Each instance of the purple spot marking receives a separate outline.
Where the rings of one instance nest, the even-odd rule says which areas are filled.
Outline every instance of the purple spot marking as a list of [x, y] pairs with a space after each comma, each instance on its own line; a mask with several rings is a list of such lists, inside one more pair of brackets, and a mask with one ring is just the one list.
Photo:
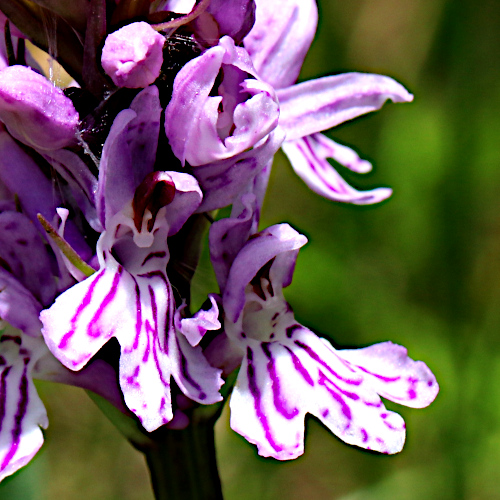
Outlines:
[[[348, 420], [352, 420], [352, 414], [350, 408], [344, 400], [342, 396], [326, 385], [325, 381], [328, 381], [327, 377], [320, 371], [320, 377], [319, 384], [324, 386], [330, 394], [341, 406], [341, 410], [344, 415]], [[346, 428], [349, 427], [349, 423]]]
[[1, 465], [0, 466], [0, 470], [4, 470], [16, 452], [19, 446], [20, 437], [22, 430], [22, 422], [27, 410], [29, 398], [28, 397], [28, 380], [26, 375], [27, 369], [27, 363], [25, 365], [19, 386], [20, 400], [19, 400], [16, 414], [14, 418], [14, 426], [11, 432], [12, 438], [12, 444]]
[[110, 290], [106, 295], [104, 299], [97, 310], [89, 324], [88, 335], [95, 338], [99, 337], [101, 334], [101, 330], [96, 328], [98, 320], [102, 315], [106, 309], [108, 305], [112, 302], [116, 295], [116, 293], [123, 269], [122, 266], [118, 266], [118, 271], [115, 275], [113, 279], [112, 286]]
[[59, 349], [65, 349], [67, 346], [70, 338], [74, 335], [76, 322], [77, 322], [79, 317], [88, 306], [90, 305], [95, 288], [100, 280], [104, 274], [104, 269], [94, 276], [95, 277], [83, 299], [79, 305], [75, 314], [71, 320], [71, 328], [62, 338], [58, 346]]
[[430, 388], [433, 384], [433, 381], [431, 380], [430, 379], [427, 383], [427, 384]]
[[286, 337], [288, 338], [292, 338], [293, 335], [296, 330], [301, 329], [302, 329], [302, 326], [298, 324], [296, 324], [286, 328]]
[[256, 382], [255, 372], [255, 368], [253, 364], [253, 353], [250, 347], [247, 347], [247, 375], [249, 383], [249, 388], [254, 401], [254, 408], [258, 419], [262, 425], [265, 433], [265, 436], [270, 445], [278, 452], [282, 451], [283, 447], [277, 444], [272, 436], [266, 416], [261, 407], [261, 395], [260, 390]]
[[382, 402], [379, 400], [378, 402], [374, 403], [367, 401], [363, 401], [363, 403], [367, 406], [371, 407], [375, 407], [377, 408], [381, 406], [382, 406]]
[[21, 339], [19, 336], [7, 335], [2, 335], [0, 338], [0, 342], [8, 341], [12, 341], [16, 344], [20, 346], [22, 343]]
[[408, 398], [410, 399], [414, 399], [418, 396], [417, 395], [414, 389], [412, 388], [411, 387], [408, 391]]
[[305, 380], [309, 385], [314, 386], [314, 382], [308, 371], [305, 368], [300, 361], [298, 357], [291, 349], [286, 346], [284, 346], [286, 350], [290, 353], [295, 368]]
[[147, 255], [144, 259], [141, 265], [142, 266], [146, 265], [145, 264], [145, 263], [154, 258], [165, 258], [166, 256], [166, 252], [164, 251], [160, 251], [156, 252], [153, 252]]
[[385, 426], [389, 428], [391, 430], [401, 430], [399, 429], [388, 422], [389, 421], [384, 420], [383, 422]]
[[133, 374], [126, 379], [127, 383], [130, 385], [140, 385], [138, 384], [137, 384], [136, 380], [139, 374], [140, 370], [140, 366], [138, 364], [135, 369]]
[[285, 406], [284, 402], [285, 398], [281, 395], [280, 379], [276, 371], [275, 361], [270, 351], [270, 343], [263, 343], [261, 346], [265, 355], [269, 360], [266, 367], [272, 382], [273, 400], [274, 405], [280, 414], [281, 413], [286, 419], [290, 420], [294, 418], [299, 412], [298, 408], [294, 408], [290, 410]]
[[296, 340], [295, 344], [303, 349], [308, 353], [310, 357], [316, 361], [322, 366], [327, 369], [330, 373], [338, 379], [348, 384], [358, 386], [362, 383], [362, 379], [351, 379], [345, 378], [339, 375], [320, 358], [316, 352], [312, 350], [309, 346], [304, 343], [300, 341]]
[[322, 412], [323, 419], [324, 417], [325, 419], [328, 415], [329, 414], [329, 410], [328, 409], [324, 409]]
[[365, 443], [367, 442], [369, 437], [367, 431], [363, 428], [361, 428], [360, 431], [362, 435], [362, 439], [363, 443]]

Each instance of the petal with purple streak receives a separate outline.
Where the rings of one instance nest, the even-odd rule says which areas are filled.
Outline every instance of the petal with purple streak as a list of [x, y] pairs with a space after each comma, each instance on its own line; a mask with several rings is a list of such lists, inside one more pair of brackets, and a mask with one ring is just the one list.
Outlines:
[[393, 191], [389, 188], [378, 188], [367, 191], [358, 191], [347, 183], [327, 160], [327, 158], [332, 158], [355, 171], [361, 172], [366, 171], [372, 166], [362, 160], [350, 149], [335, 143], [321, 134], [314, 134], [292, 141], [285, 141], [282, 145], [282, 149], [287, 156], [294, 170], [312, 191], [330, 200], [340, 202], [346, 202], [360, 205], [377, 203], [389, 197]]
[[410, 102], [414, 98], [404, 87], [389, 77], [374, 74], [352, 73], [339, 74], [305, 82], [277, 91], [280, 104], [280, 125], [284, 128], [287, 135], [287, 140], [293, 140], [326, 130], [367, 113], [380, 109], [389, 98], [394, 102]]
[[28, 463], [37, 452], [43, 443], [43, 435], [40, 427], [46, 428], [48, 424], [47, 414], [34, 386], [32, 379], [33, 368], [40, 354], [45, 352], [45, 346], [41, 338], [36, 339], [19, 335], [1, 334], [0, 339], [0, 481], [12, 474]]
[[[366, 357], [372, 354], [377, 358], [378, 373], [374, 374], [362, 365], [357, 366], [347, 360], [351, 351], [337, 351], [328, 342], [302, 327], [291, 330], [291, 336], [278, 341], [259, 343], [252, 339], [247, 340], [247, 352], [231, 400], [231, 427], [258, 446], [259, 454], [283, 460], [295, 458], [303, 453], [304, 418], [307, 413], [314, 415], [338, 437], [349, 444], [385, 453], [397, 453], [402, 449], [405, 439], [405, 425], [403, 419], [396, 413], [386, 410], [379, 395], [411, 407], [411, 390], [418, 388], [421, 394], [420, 401], [430, 405], [437, 392], [437, 384], [433, 375], [422, 362], [415, 362], [406, 356], [406, 350], [399, 346], [379, 344], [370, 347]], [[399, 370], [391, 361], [391, 348], [398, 353], [395, 360], [403, 363]], [[380, 369], [389, 353], [388, 362], [392, 369]], [[406, 391], [406, 399], [400, 393]]]

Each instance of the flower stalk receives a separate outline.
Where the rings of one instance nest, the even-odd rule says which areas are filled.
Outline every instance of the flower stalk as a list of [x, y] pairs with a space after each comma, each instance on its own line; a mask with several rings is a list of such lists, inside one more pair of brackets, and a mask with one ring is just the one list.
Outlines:
[[185, 429], [180, 430], [162, 429], [155, 432], [154, 443], [142, 450], [145, 455], [150, 472], [154, 492], [156, 500], [223, 500], [223, 495], [217, 465], [214, 430], [214, 423], [210, 421], [192, 423]]

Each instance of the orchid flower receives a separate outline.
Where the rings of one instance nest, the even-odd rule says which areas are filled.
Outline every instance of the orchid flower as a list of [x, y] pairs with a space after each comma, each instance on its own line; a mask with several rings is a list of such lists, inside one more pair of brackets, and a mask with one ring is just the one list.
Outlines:
[[377, 203], [389, 197], [392, 192], [389, 188], [381, 188], [360, 192], [349, 185], [328, 162], [328, 157], [357, 173], [367, 173], [372, 167], [368, 161], [362, 159], [350, 148], [339, 144], [319, 133], [362, 115], [380, 109], [388, 98], [394, 102], [410, 102], [414, 97], [402, 86], [387, 76], [357, 73], [349, 73], [326, 77], [294, 85], [307, 52], [315, 34], [318, 16], [315, 0], [256, 0], [256, 23], [244, 40], [244, 44], [260, 77], [276, 89], [280, 105], [280, 125], [286, 133], [286, 139], [281, 148], [288, 157], [294, 170], [313, 191], [330, 200], [358, 204]]
[[[0, 45], [0, 409], [0, 480], [27, 464], [41, 446], [48, 418], [33, 384], [34, 377], [89, 389], [111, 404], [111, 419], [134, 445], [146, 454], [157, 498], [223, 498], [215, 462], [214, 425], [230, 393], [231, 427], [257, 446], [260, 454], [285, 461], [304, 453], [304, 417], [314, 415], [344, 442], [384, 453], [401, 451], [405, 437], [404, 419], [384, 407], [381, 397], [416, 409], [429, 405], [438, 393], [437, 381], [425, 363], [410, 359], [405, 348], [385, 341], [362, 349], [339, 350], [297, 322], [282, 292], [291, 282], [298, 251], [308, 240], [284, 222], [259, 231], [259, 221], [274, 154], [281, 146], [297, 172], [313, 190], [329, 199], [359, 204], [374, 203], [390, 196], [387, 187], [361, 193], [348, 185], [327, 161], [329, 157], [359, 173], [372, 167], [351, 150], [319, 133], [381, 107], [385, 101], [406, 102], [413, 97], [396, 81], [380, 75], [350, 73], [294, 84], [317, 27], [315, 0], [196, 0], [117, 0], [113, 2], [78, 0], [73, 8], [60, 0], [29, 2], [10, 1], [0, 7], [1, 31], [6, 17], [16, 26]], [[60, 90], [38, 70], [26, 67], [22, 40], [16, 53], [9, 36], [25, 37], [58, 57], [79, 86]], [[209, 250], [220, 293], [210, 293], [200, 311], [192, 310], [191, 283], [209, 226]], [[214, 222], [212, 211], [231, 205], [231, 217]], [[55, 46], [48, 30], [41, 35], [42, 19], [54, 20]], [[196, 481], [185, 479], [187, 470], [196, 470]]]
[[296, 321], [291, 308], [283, 296], [283, 288], [290, 285], [298, 251], [308, 240], [286, 224], [272, 226], [256, 234], [248, 234], [253, 226], [255, 197], [247, 194], [239, 218], [224, 219], [212, 225], [210, 239], [212, 260], [221, 289], [224, 314], [224, 331], [235, 354], [242, 358], [237, 380], [230, 401], [232, 429], [257, 446], [260, 455], [283, 460], [296, 458], [304, 452], [304, 420], [307, 413], [314, 415], [336, 435], [347, 443], [384, 453], [397, 453], [402, 449], [405, 438], [405, 423], [399, 415], [386, 409], [379, 396], [406, 406], [421, 408], [430, 404], [438, 393], [436, 378], [423, 362], [410, 360], [404, 347], [386, 341], [363, 349], [337, 350], [326, 339], [320, 338]]
[[[179, 388], [192, 400], [205, 404], [211, 404], [221, 400], [219, 389], [222, 383], [219, 372], [208, 364], [199, 347], [191, 347], [174, 323], [175, 305], [172, 288], [166, 273], [169, 256], [167, 238], [176, 233], [201, 202], [202, 194], [195, 179], [188, 174], [176, 172], [154, 172], [155, 149], [159, 130], [160, 106], [156, 87], [148, 87], [135, 98], [130, 108], [121, 112], [115, 120], [103, 150], [98, 191], [98, 209], [104, 229], [97, 244], [99, 268], [96, 273], [59, 296], [53, 306], [41, 313], [42, 332], [49, 349], [70, 370], [82, 369], [109, 339], [115, 336], [121, 347], [119, 378], [126, 405], [139, 419], [146, 430], [151, 431], [173, 419], [169, 381], [173, 376]], [[146, 143], [148, 154], [140, 156]]]

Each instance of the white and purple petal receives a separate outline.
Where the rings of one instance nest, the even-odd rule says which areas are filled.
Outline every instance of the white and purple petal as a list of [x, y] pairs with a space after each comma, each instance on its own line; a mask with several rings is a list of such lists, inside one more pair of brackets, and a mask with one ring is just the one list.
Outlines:
[[382, 344], [372, 346], [368, 355], [378, 353], [378, 372], [372, 372], [367, 368], [350, 363], [343, 355], [343, 351], [336, 351], [329, 343], [298, 324], [291, 324], [286, 331], [286, 339], [278, 342], [266, 342], [248, 341], [245, 358], [231, 400], [231, 427], [259, 447], [259, 454], [283, 460], [295, 458], [303, 453], [304, 419], [307, 412], [317, 417], [336, 435], [346, 443], [385, 453], [397, 453], [402, 449], [405, 438], [405, 423], [399, 415], [386, 409], [380, 399], [379, 394], [403, 404], [408, 402], [399, 396], [402, 387], [418, 388], [421, 393], [421, 400], [429, 404], [437, 394], [437, 384], [433, 375], [423, 363], [413, 361], [402, 354], [405, 348], [391, 345], [398, 354], [396, 358], [402, 363], [402, 368], [391, 362], [391, 353], [388, 359], [389, 369], [380, 369], [390, 348]]
[[291, 141], [285, 141], [282, 145], [282, 150], [287, 156], [294, 170], [312, 191], [330, 200], [340, 202], [346, 202], [359, 205], [377, 203], [389, 197], [392, 193], [391, 188], [379, 188], [360, 192], [348, 184], [328, 161], [327, 158], [332, 158], [354, 171], [359, 172], [369, 171], [371, 166], [368, 162], [361, 160], [357, 154], [349, 148], [338, 144], [321, 134], [314, 134]]
[[[225, 314], [232, 323], [236, 323], [242, 312], [246, 301], [245, 292], [247, 285], [264, 265], [281, 254], [287, 263], [294, 262], [299, 249], [307, 242], [307, 238], [296, 231], [287, 224], [279, 224], [267, 228], [256, 235], [241, 249], [231, 266], [223, 296], [223, 302]], [[288, 285], [291, 278], [290, 268], [286, 266], [286, 271], [283, 277]], [[281, 285], [277, 282], [276, 287]]]
[[45, 409], [36, 391], [32, 378], [33, 367], [41, 353], [45, 352], [45, 347], [42, 339], [4, 333], [0, 337], [0, 481], [12, 474], [28, 463], [35, 455], [43, 443], [43, 434], [40, 427], [45, 428], [49, 425]]

